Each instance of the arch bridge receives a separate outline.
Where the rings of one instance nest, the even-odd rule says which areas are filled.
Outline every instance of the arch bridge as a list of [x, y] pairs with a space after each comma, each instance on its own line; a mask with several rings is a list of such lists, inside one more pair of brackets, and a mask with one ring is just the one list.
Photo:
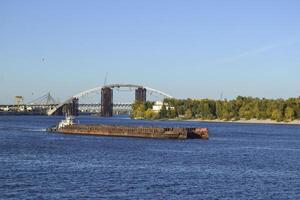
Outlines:
[[49, 115], [69, 114], [70, 115], [78, 115], [78, 111], [79, 99], [92, 93], [101, 91], [101, 105], [100, 103], [101, 111], [101, 116], [106, 117], [111, 117], [113, 114], [113, 90], [116, 89], [123, 88], [127, 88], [134, 89], [135, 91], [135, 100], [137, 101], [146, 102], [147, 98], [147, 93], [152, 94], [154, 93], [159, 95], [163, 97], [164, 98], [173, 98], [172, 96], [159, 90], [158, 90], [140, 85], [130, 84], [111, 84], [107, 85], [101, 86], [86, 90], [75, 95], [69, 98], [53, 108], [49, 109], [47, 113]]

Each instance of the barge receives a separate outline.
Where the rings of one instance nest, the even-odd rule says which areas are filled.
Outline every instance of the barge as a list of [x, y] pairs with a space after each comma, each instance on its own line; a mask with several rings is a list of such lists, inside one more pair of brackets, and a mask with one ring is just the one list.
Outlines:
[[47, 129], [47, 131], [52, 132], [56, 132], [66, 134], [90, 135], [99, 136], [105, 136], [128, 137], [153, 138], [168, 139], [208, 139], [209, 137], [207, 128], [178, 127], [164, 127], [142, 126], [130, 126], [108, 125], [92, 125], [77, 124], [73, 123], [73, 118], [67, 117], [66, 119], [59, 123], [59, 125], [55, 127]]

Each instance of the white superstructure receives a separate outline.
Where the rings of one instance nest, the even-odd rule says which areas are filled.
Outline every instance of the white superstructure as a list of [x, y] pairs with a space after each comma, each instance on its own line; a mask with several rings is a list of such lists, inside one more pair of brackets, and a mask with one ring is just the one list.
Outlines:
[[73, 119], [74, 120], [75, 119], [74, 116], [66, 116], [66, 119], [62, 120], [58, 125], [58, 129], [63, 128], [67, 126], [73, 125], [74, 123]]

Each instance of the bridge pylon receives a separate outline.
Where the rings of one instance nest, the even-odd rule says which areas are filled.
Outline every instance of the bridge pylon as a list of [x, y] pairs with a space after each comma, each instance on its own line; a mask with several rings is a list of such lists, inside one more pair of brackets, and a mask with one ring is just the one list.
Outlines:
[[146, 88], [140, 87], [136, 89], [135, 92], [135, 101], [146, 102], [147, 91]]
[[71, 102], [67, 104], [66, 104], [62, 107], [62, 111], [63, 115], [72, 116], [78, 116], [79, 112], [79, 102], [78, 98], [73, 98]]
[[51, 115], [62, 116], [70, 115], [74, 116], [78, 116], [79, 112], [79, 102], [78, 98], [72, 98], [71, 100], [65, 103], [60, 107], [58, 108], [60, 109], [54, 110], [56, 111], [51, 114]]
[[101, 116], [104, 117], [112, 117], [113, 115], [113, 90], [109, 87], [105, 87], [101, 89]]

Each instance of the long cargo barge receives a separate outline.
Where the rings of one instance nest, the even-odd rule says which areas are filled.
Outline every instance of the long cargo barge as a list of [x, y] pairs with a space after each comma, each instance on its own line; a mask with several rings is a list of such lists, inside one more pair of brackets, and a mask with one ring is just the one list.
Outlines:
[[49, 128], [48, 131], [51, 132], [56, 132], [66, 134], [90, 135], [99, 136], [105, 136], [128, 137], [151, 138], [170, 139], [209, 139], [208, 129], [207, 128], [177, 127], [170, 127], [136, 126], [129, 126], [107, 125], [94, 125], [74, 124], [66, 121], [60, 123], [57, 127]]

